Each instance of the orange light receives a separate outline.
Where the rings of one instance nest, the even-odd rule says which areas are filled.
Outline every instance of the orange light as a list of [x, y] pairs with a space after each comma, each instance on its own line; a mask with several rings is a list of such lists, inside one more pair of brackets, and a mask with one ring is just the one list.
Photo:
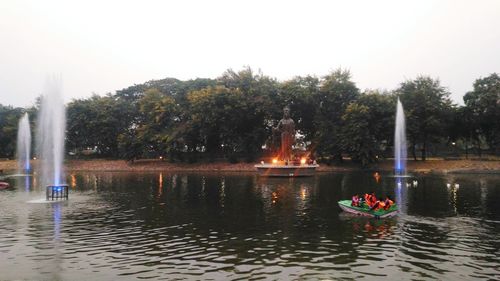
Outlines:
[[273, 164], [277, 164], [278, 160], [275, 158], [273, 158], [272, 161]]
[[301, 158], [300, 162], [302, 165], [306, 164], [306, 158]]
[[71, 187], [74, 188], [76, 187], [76, 179], [75, 175], [72, 174], [70, 175], [71, 179]]

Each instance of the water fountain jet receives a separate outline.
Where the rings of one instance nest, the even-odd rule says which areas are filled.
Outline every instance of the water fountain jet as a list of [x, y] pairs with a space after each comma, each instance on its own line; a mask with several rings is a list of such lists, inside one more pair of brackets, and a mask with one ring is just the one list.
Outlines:
[[28, 113], [25, 113], [19, 121], [18, 131], [17, 138], [17, 148], [18, 170], [18, 174], [29, 174], [31, 171], [30, 159], [31, 147], [31, 134], [29, 122], [29, 118]]
[[67, 188], [67, 185], [64, 184], [63, 168], [64, 146], [66, 122], [65, 109], [62, 93], [61, 79], [53, 78], [47, 81], [46, 89], [43, 95], [40, 110], [38, 115], [37, 134], [37, 151], [39, 159], [40, 183], [47, 188], [47, 192], [51, 192], [59, 189], [56, 187]]
[[407, 145], [406, 142], [406, 132], [405, 119], [403, 107], [398, 97], [396, 115], [394, 139], [394, 172], [396, 176], [405, 176], [406, 174]]

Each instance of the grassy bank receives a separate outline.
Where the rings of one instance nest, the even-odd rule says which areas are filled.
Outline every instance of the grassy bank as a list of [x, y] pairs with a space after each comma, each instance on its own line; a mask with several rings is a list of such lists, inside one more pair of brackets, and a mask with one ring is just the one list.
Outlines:
[[[69, 160], [65, 162], [65, 168], [69, 171], [134, 171], [138, 172], [145, 171], [214, 171], [237, 172], [255, 172], [254, 163], [239, 163], [233, 164], [225, 162], [203, 163], [171, 163], [166, 161], [154, 160], [141, 160], [131, 163], [121, 160], [115, 160], [96, 159], [92, 160]], [[500, 173], [500, 160], [455, 160], [431, 159], [426, 161], [408, 161], [407, 171], [417, 173]], [[352, 171], [363, 170], [361, 166], [346, 160], [343, 164], [338, 164], [329, 166], [325, 165], [321, 165], [318, 169], [319, 172]], [[377, 171], [392, 171], [393, 167], [393, 162], [389, 160], [384, 160], [367, 169]], [[11, 171], [16, 170], [17, 164], [14, 160], [0, 161], [0, 170], [7, 171]], [[33, 165], [38, 164], [34, 160]]]

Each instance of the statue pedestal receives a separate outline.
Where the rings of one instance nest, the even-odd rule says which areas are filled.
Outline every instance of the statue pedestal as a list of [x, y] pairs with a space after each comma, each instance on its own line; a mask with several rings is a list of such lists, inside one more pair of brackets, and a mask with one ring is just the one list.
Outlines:
[[311, 176], [315, 175], [316, 168], [320, 166], [316, 164], [287, 165], [277, 164], [257, 164], [256, 166], [259, 176], [278, 177], [302, 177]]

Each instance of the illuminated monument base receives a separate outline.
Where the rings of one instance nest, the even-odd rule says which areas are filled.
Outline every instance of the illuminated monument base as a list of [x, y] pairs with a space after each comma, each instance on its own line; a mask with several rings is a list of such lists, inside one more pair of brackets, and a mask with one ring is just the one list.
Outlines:
[[260, 176], [281, 177], [292, 177], [313, 176], [318, 166], [316, 162], [312, 162], [309, 156], [309, 153], [294, 153], [293, 148], [293, 143], [295, 143], [296, 130], [295, 129], [295, 123], [290, 116], [290, 109], [288, 106], [283, 109], [283, 117], [279, 122], [276, 128], [273, 128], [273, 133], [275, 134], [279, 133], [281, 137], [279, 155], [271, 161], [272, 163], [267, 164], [263, 161], [259, 164], [255, 165]]
[[320, 166], [316, 164], [287, 165], [283, 164], [261, 164], [263, 163], [255, 165], [256, 169], [257, 167], [258, 174], [262, 176], [277, 177], [299, 177], [312, 176], [315, 174], [316, 168]]

